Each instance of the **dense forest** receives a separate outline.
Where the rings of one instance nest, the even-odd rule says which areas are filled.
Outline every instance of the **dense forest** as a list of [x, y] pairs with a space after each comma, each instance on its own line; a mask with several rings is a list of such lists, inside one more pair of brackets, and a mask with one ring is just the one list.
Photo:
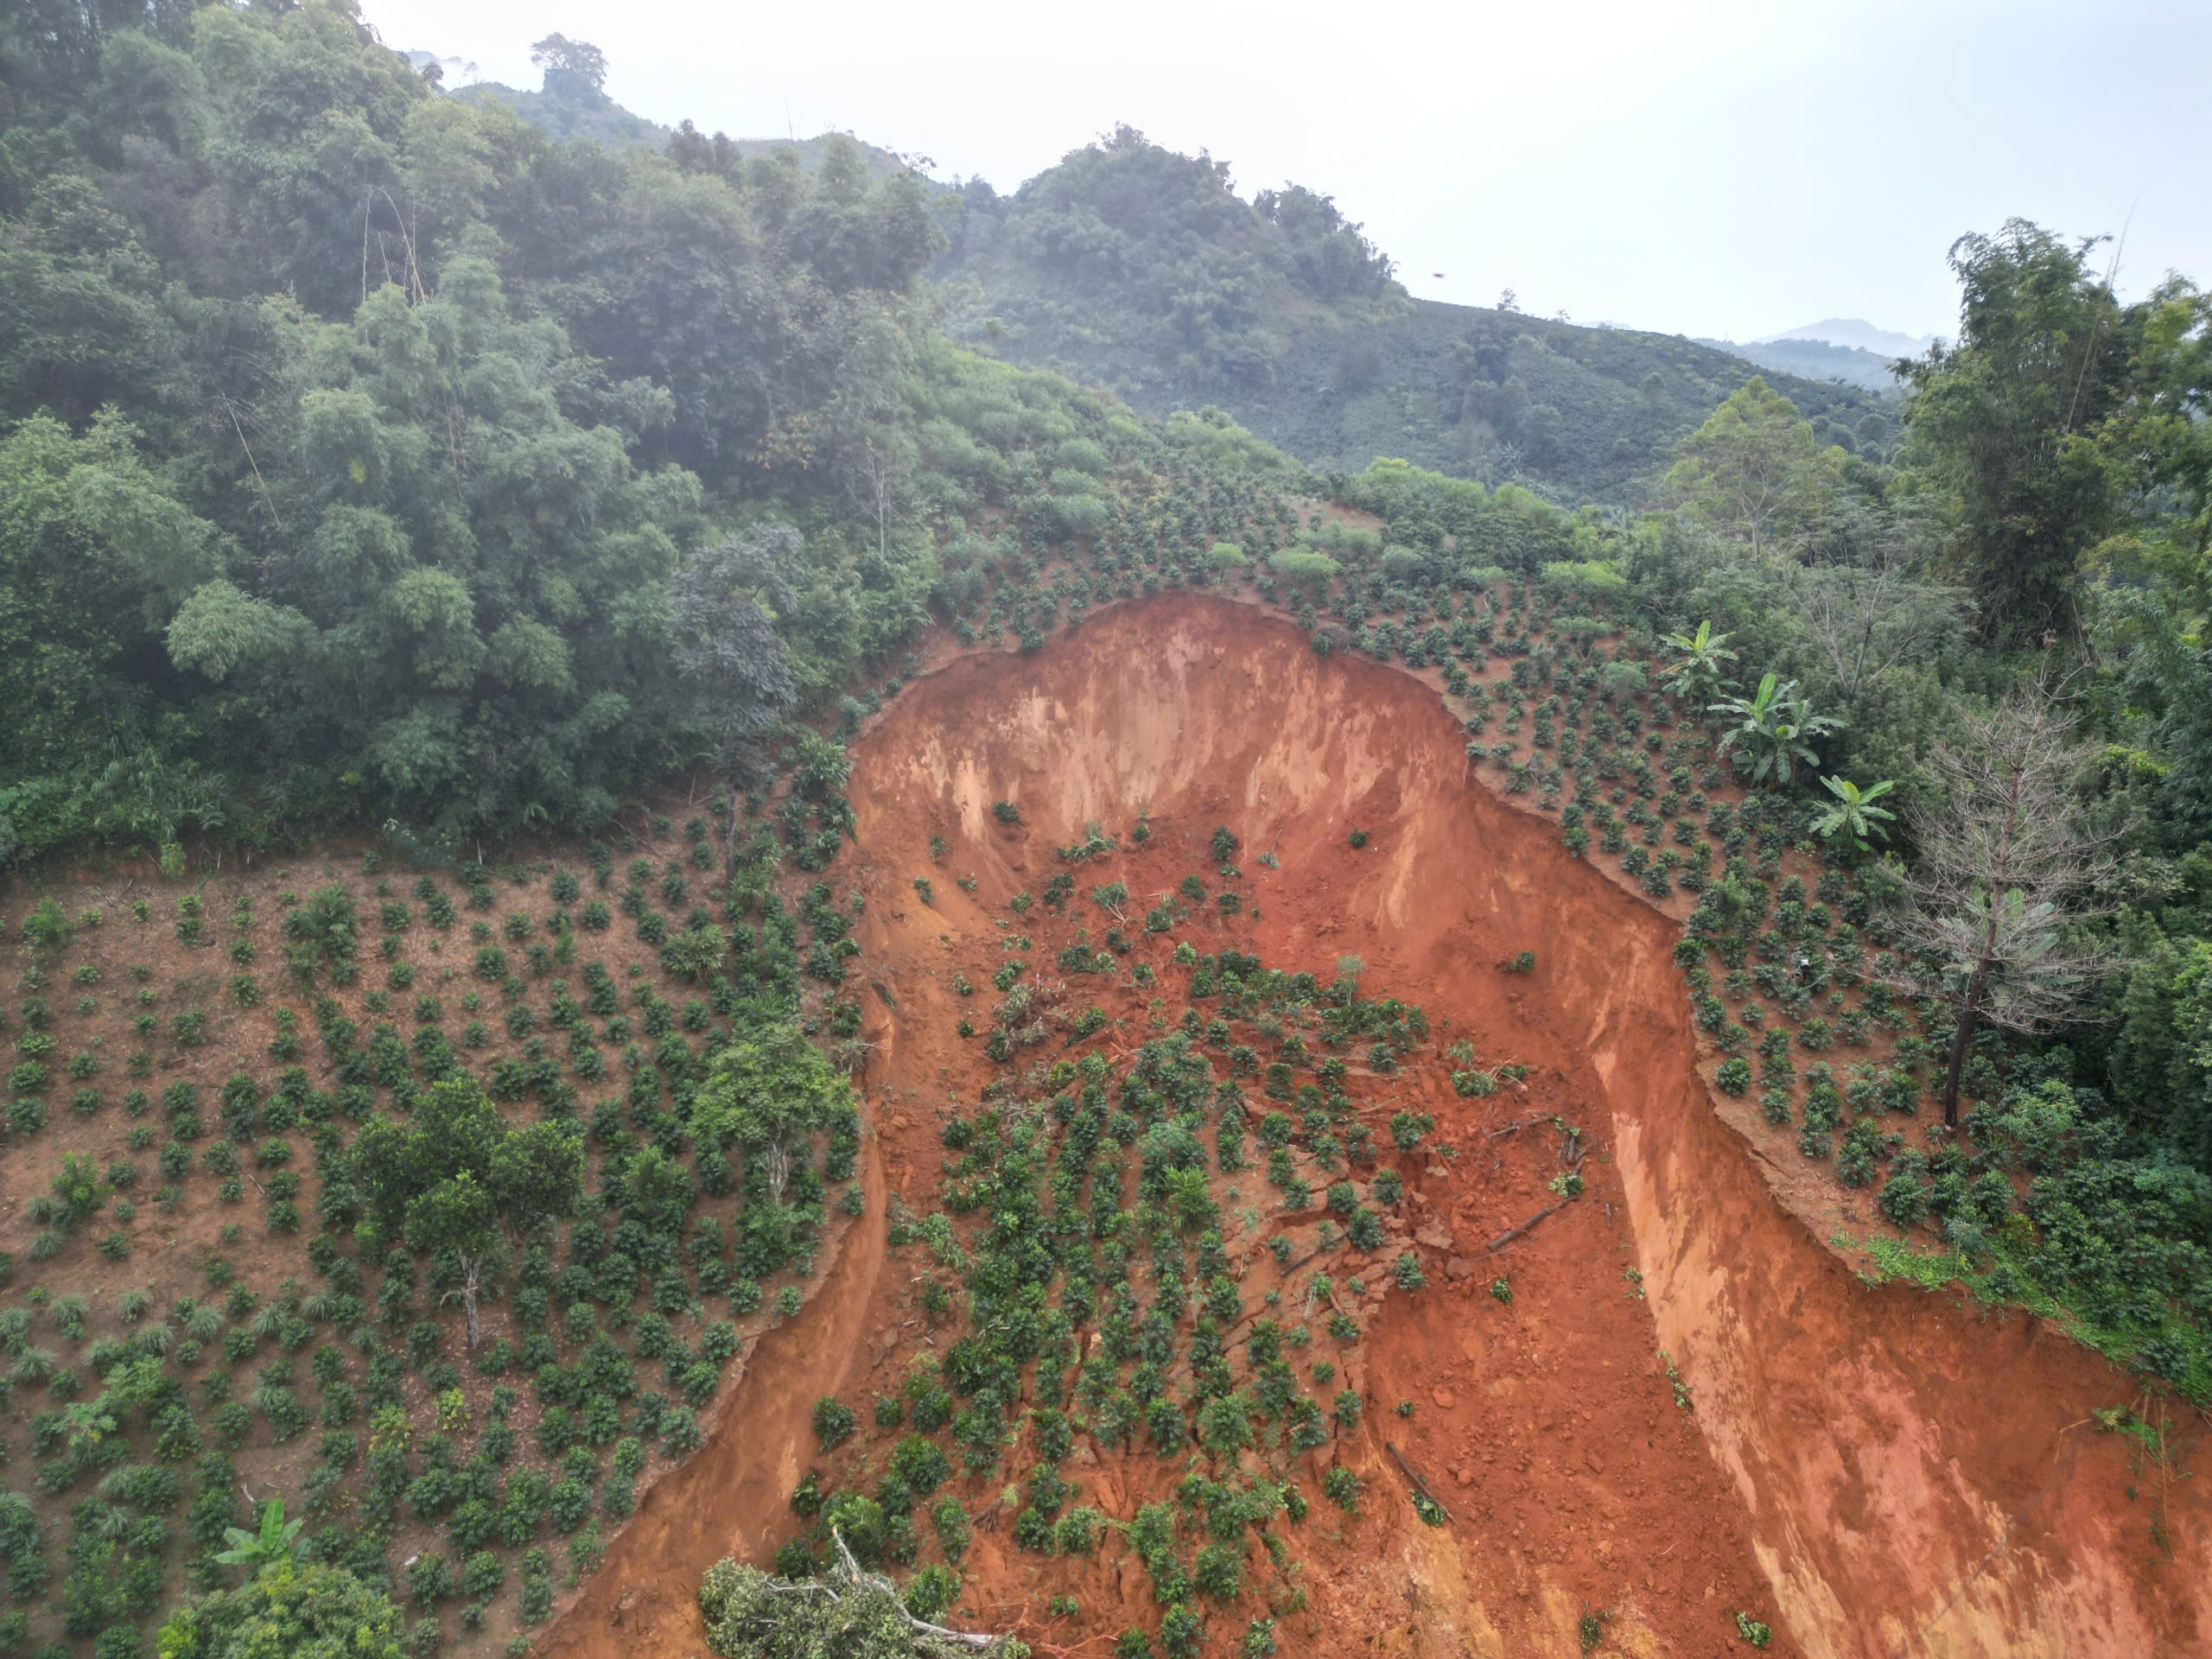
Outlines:
[[[1342, 208], [1295, 185], [1241, 200], [1221, 166], [1119, 131], [1008, 195], [944, 188], [847, 138], [791, 147], [638, 130], [607, 103], [595, 49], [549, 36], [537, 93], [448, 94], [343, 5], [30, 3], [0, 17], [0, 874], [25, 995], [8, 1007], [10, 1147], [44, 1168], [56, 1069], [95, 1122], [98, 1020], [134, 1052], [196, 1043], [192, 1011], [102, 1011], [103, 922], [46, 896], [70, 864], [144, 856], [175, 878], [342, 836], [374, 843], [357, 875], [232, 922], [236, 1014], [282, 1070], [223, 1090], [224, 1135], [203, 1145], [196, 1095], [163, 1093], [165, 1202], [190, 1174], [238, 1200], [238, 1149], [311, 1147], [322, 1188], [302, 1260], [328, 1285], [263, 1306], [221, 1290], [64, 1366], [29, 1335], [72, 1325], [46, 1291], [0, 1312], [17, 1398], [51, 1389], [0, 1512], [11, 1599], [0, 1640], [125, 1659], [159, 1614], [175, 1656], [433, 1648], [443, 1603], [551, 1605], [542, 1511], [565, 1512], [580, 1576], [649, 1459], [683, 1456], [723, 1364], [776, 1273], [796, 1299], [853, 1168], [850, 1070], [852, 915], [823, 876], [850, 836], [843, 741], [899, 690], [925, 633], [1034, 650], [1098, 604], [1182, 588], [1243, 594], [1294, 615], [1314, 646], [1442, 671], [1470, 754], [1654, 894], [1696, 893], [1681, 958], [1726, 1094], [1749, 1091], [1845, 1186], [1874, 1187], [1923, 1277], [2036, 1311], [2198, 1407], [2212, 1394], [2212, 303], [2180, 276], [2126, 300], [2100, 275], [2094, 244], [2018, 220], [1956, 244], [1957, 339], [1910, 364], [1902, 399], [1775, 376], [1690, 341], [1414, 302]], [[196, 1424], [245, 1402], [166, 1375], [219, 1344], [270, 1365], [343, 1326], [359, 1357], [319, 1345], [327, 1493], [365, 1481], [355, 1526], [257, 1533]], [[499, 1360], [562, 1412], [537, 1462], [452, 1454], [469, 1415], [417, 1267], [474, 1322], [479, 1294], [532, 1310], [529, 1347]], [[1243, 1020], [1317, 1009], [1364, 1043], [1417, 1017], [1227, 950], [1187, 962]], [[845, 1585], [879, 1652], [913, 1651], [912, 1618], [950, 1605], [944, 1563], [902, 1605], [860, 1566], [913, 1564], [909, 1517], [855, 1493], [827, 1500], [877, 1531]], [[49, 1255], [74, 1249], [137, 1172], [67, 1160], [40, 1214]], [[958, 1414], [982, 1468], [1035, 1352], [978, 1345]], [[469, 919], [475, 979], [457, 1052], [427, 976], [457, 906], [497, 910], [505, 862], [510, 913]], [[388, 1002], [423, 976], [413, 1044], [340, 1010], [376, 918]], [[1059, 1143], [1002, 1147], [988, 1113], [958, 1131], [975, 1181], [1035, 1180]], [[785, 1616], [760, 1580], [719, 1572], [708, 1592], [734, 1653]], [[1111, 1083], [1151, 1102], [1209, 1099], [1174, 1042]], [[283, 958], [324, 1047], [310, 1077], [294, 1010], [262, 1005], [256, 930]], [[582, 1109], [540, 1025], [564, 1033], [579, 1080], [623, 1056], [631, 1096]], [[455, 1535], [416, 1581], [386, 1555], [403, 1524]], [[1147, 1205], [1205, 1151], [1164, 1119]], [[637, 809], [674, 777], [699, 782], [683, 830]], [[556, 1266], [549, 1242], [588, 1199], [612, 1218]], [[1236, 1539], [1296, 1494], [1223, 1492]], [[1791, 1057], [1868, 1038], [1891, 1046], [1842, 1075]], [[846, 1539], [818, 1527], [780, 1565], [833, 1569]], [[306, 1409], [272, 1376], [253, 1408], [298, 1434]], [[156, 1572], [102, 1587], [130, 1560], [183, 1560], [196, 1603]], [[356, 1469], [353, 1364], [380, 1425]], [[665, 1362], [671, 1395], [634, 1397], [636, 1359]], [[67, 1517], [69, 1566], [50, 1599], [45, 1541]], [[545, 1123], [512, 1128], [489, 1103], [528, 1098]], [[269, 1231], [302, 1228], [289, 1171]], [[510, 1397], [480, 1432], [514, 1452]], [[179, 949], [213, 924], [176, 899]]]

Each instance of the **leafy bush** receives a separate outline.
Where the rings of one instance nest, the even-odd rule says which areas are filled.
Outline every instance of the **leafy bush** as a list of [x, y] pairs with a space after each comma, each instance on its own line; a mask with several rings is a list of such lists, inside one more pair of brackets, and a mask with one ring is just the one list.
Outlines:
[[817, 1402], [812, 1413], [812, 1425], [821, 1448], [826, 1452], [833, 1449], [849, 1437], [856, 1425], [856, 1415], [853, 1409], [830, 1396], [823, 1396]]

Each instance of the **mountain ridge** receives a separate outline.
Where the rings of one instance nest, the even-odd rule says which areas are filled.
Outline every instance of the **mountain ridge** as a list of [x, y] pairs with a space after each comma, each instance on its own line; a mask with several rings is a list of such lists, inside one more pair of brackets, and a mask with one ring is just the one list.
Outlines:
[[1834, 378], [1825, 359], [1814, 375], [1681, 336], [1541, 320], [1521, 313], [1412, 298], [1395, 279], [1395, 267], [1327, 198], [1291, 187], [1243, 200], [1230, 188], [1224, 164], [1171, 153], [1128, 127], [1069, 155], [1007, 196], [971, 181], [945, 222], [950, 242], [931, 271], [942, 283], [969, 285], [948, 308], [947, 327], [967, 345], [1106, 386], [1141, 410], [1216, 404], [1269, 442], [1321, 469], [1355, 472], [1379, 455], [1489, 483], [1518, 482], [1567, 502], [1624, 503], [1648, 497], [1672, 448], [1744, 383], [1761, 374], [1799, 407], [1822, 442], [1882, 453], [1896, 425], [1888, 387]]
[[[1880, 455], [1897, 429], [1887, 360], [1863, 351], [1801, 343], [1751, 346], [1415, 298], [1396, 280], [1395, 265], [1329, 197], [1294, 185], [1239, 197], [1222, 162], [1172, 152], [1126, 125], [1002, 194], [984, 180], [920, 180], [947, 241], [933, 266], [950, 334], [971, 349], [1096, 385], [1148, 413], [1216, 406], [1284, 452], [1325, 471], [1357, 472], [1380, 455], [1490, 483], [1518, 482], [1562, 502], [1624, 505], [1649, 497], [1672, 448], [1737, 388], [1759, 375], [1797, 404], [1822, 442]], [[478, 81], [448, 95], [472, 103], [504, 105], [550, 138], [657, 149], [683, 167], [733, 169], [790, 145], [811, 172], [831, 139], [734, 138], [660, 124], [615, 104]], [[848, 134], [873, 175], [914, 170], [906, 158]]]
[[1771, 345], [1795, 342], [1818, 343], [1893, 358], [1917, 356], [1925, 353], [1938, 340], [1938, 335], [1912, 335], [1878, 327], [1862, 319], [1827, 318], [1754, 340], [1753, 345]]

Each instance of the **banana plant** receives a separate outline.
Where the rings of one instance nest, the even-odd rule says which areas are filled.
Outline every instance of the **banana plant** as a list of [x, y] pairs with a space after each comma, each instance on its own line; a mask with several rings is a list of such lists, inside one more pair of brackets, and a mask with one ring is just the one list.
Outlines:
[[245, 1565], [258, 1569], [292, 1562], [295, 1539], [304, 1525], [303, 1520], [285, 1523], [283, 1499], [272, 1498], [260, 1509], [258, 1534], [232, 1526], [224, 1529], [227, 1548], [215, 1554], [214, 1560], [224, 1565]]
[[1888, 838], [1883, 824], [1895, 820], [1895, 814], [1872, 804], [1894, 789], [1893, 780], [1884, 779], [1862, 789], [1848, 779], [1831, 777], [1821, 779], [1822, 786], [1836, 798], [1836, 803], [1815, 820], [1814, 830], [1826, 840], [1843, 834], [1854, 852], [1864, 854], [1870, 851], [1869, 836]]
[[1726, 647], [1726, 634], [1713, 632], [1709, 620], [1701, 620], [1694, 634], [1677, 633], [1667, 637], [1665, 643], [1676, 658], [1674, 675], [1666, 683], [1666, 690], [1678, 697], [1691, 700], [1715, 696], [1724, 684], [1723, 664], [1737, 660], [1738, 653]]
[[1707, 705], [1709, 711], [1725, 715], [1732, 722], [1721, 739], [1720, 753], [1732, 757], [1736, 767], [1749, 773], [1753, 785], [1772, 782], [1785, 786], [1792, 780], [1796, 762], [1817, 764], [1817, 756], [1807, 741], [1842, 728], [1843, 721], [1811, 714], [1793, 681], [1780, 681], [1771, 671], [1764, 676], [1752, 697], [1732, 696]]

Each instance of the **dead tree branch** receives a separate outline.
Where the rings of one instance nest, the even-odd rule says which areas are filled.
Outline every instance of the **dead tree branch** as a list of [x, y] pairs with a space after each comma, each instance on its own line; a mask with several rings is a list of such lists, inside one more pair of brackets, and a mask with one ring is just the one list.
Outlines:
[[846, 1573], [854, 1583], [880, 1592], [899, 1610], [900, 1616], [910, 1627], [933, 1638], [981, 1653], [995, 1652], [1004, 1643], [1003, 1636], [958, 1631], [930, 1623], [907, 1611], [899, 1601], [896, 1588], [887, 1578], [866, 1572], [855, 1558], [836, 1527], [832, 1528], [832, 1535]]

